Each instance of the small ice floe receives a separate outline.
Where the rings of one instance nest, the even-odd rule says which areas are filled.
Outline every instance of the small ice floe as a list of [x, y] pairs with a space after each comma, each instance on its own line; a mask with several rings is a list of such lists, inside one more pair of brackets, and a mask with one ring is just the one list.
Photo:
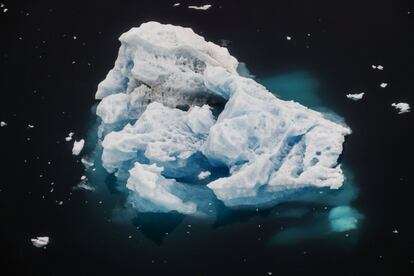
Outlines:
[[206, 5], [200, 6], [188, 6], [189, 9], [202, 10], [207, 10], [213, 6], [209, 4]]
[[391, 232], [394, 234], [398, 234], [400, 232], [396, 229], [395, 229]]
[[65, 136], [65, 140], [68, 142], [71, 141], [74, 134], [73, 132], [70, 132], [66, 138]]
[[49, 237], [45, 236], [44, 237], [40, 237], [32, 238], [31, 241], [33, 245], [34, 246], [38, 248], [41, 248], [45, 246], [49, 243]]
[[181, 3], [175, 3], [174, 2], [173, 7], [177, 7], [181, 5]]
[[84, 165], [85, 169], [89, 169], [89, 168], [94, 166], [94, 163], [91, 161], [86, 160], [88, 159], [82, 158], [81, 161], [82, 164]]
[[34, 128], [34, 125], [28, 124], [28, 128]]
[[357, 101], [362, 99], [364, 95], [364, 93], [360, 93], [358, 94], [347, 94], [346, 96], [347, 98], [352, 100]]
[[292, 38], [291, 36], [286, 36], [286, 38], [289, 42]]
[[82, 190], [91, 191], [95, 191], [95, 188], [89, 185], [84, 181], [82, 181], [82, 182], [78, 184], [79, 185], [73, 187], [73, 190]]
[[0, 123], [0, 127], [4, 127], [8, 125], [6, 122], [2, 121]]
[[388, 85], [388, 83], [384, 83], [386, 82], [380, 84], [381, 89], [382, 88], [386, 88]]
[[408, 103], [404, 103], [400, 102], [402, 103], [392, 103], [391, 106], [392, 106], [399, 111], [398, 114], [401, 114], [410, 112], [410, 105]]
[[211, 175], [211, 172], [209, 171], [203, 171], [198, 174], [198, 178], [199, 180], [203, 180], [207, 178]]
[[83, 180], [87, 179], [86, 178], [85, 174], [84, 176], [83, 174], [80, 179]]
[[372, 65], [372, 68], [375, 69], [379, 70], [383, 70], [385, 68], [381, 65]]
[[86, 140], [82, 139], [79, 141], [75, 141], [73, 146], [72, 153], [74, 155], [79, 155], [83, 148], [85, 143], [85, 141]]

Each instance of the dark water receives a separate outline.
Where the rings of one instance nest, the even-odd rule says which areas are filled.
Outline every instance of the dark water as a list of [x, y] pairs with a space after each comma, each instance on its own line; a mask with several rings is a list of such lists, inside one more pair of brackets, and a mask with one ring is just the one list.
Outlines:
[[[182, 7], [173, 9], [170, 1], [14, 1], [2, 1], [9, 10], [0, 14], [1, 43], [0, 48], [1, 76], [0, 120], [8, 122], [8, 126], [0, 129], [1, 153], [0, 209], [1, 275], [270, 275], [314, 274], [321, 275], [412, 275], [414, 268], [414, 232], [412, 199], [413, 189], [412, 164], [413, 120], [412, 113], [400, 115], [389, 106], [394, 102], [407, 102], [413, 105], [414, 45], [413, 33], [414, 5], [408, 1], [255, 1], [244, 4], [239, 1], [209, 1], [214, 7], [203, 13]], [[94, 95], [97, 85], [113, 65], [119, 45], [117, 37], [130, 28], [148, 20], [192, 27], [194, 31], [219, 44], [226, 40], [230, 53], [245, 63], [257, 80], [276, 90], [281, 98], [297, 100], [313, 108], [336, 113], [352, 128], [353, 134], [347, 138], [342, 159], [349, 180], [358, 192], [350, 204], [364, 216], [356, 231], [324, 235], [324, 205], [313, 204], [310, 213], [304, 204], [278, 206], [272, 209], [246, 212], [221, 212], [218, 217], [204, 220], [175, 215], [131, 214], [122, 209], [123, 198], [111, 184], [114, 180], [98, 172], [96, 182], [100, 184], [94, 193], [72, 190], [83, 174], [83, 165], [71, 153], [71, 144], [63, 140], [73, 130], [77, 139], [87, 137], [86, 152], [93, 149], [91, 107], [95, 104]], [[273, 237], [288, 227], [301, 226], [310, 224], [306, 233], [291, 233], [279, 239], [288, 243], [273, 243]], [[30, 237], [49, 235], [52, 241], [46, 250], [31, 246]], [[366, 92], [364, 99], [359, 102], [348, 101], [344, 94]], [[382, 64], [384, 71], [371, 70], [371, 64]], [[182, 6], [189, 4], [205, 4], [195, 1], [183, 1]], [[386, 90], [379, 87], [380, 82], [389, 82]], [[287, 35], [294, 37], [290, 42], [285, 39]]]

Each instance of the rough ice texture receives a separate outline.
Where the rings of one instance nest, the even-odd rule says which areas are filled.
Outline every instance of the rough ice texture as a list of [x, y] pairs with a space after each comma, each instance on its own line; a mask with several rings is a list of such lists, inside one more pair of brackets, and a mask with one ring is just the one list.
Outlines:
[[[97, 112], [104, 125], [116, 125], [119, 131], [112, 131], [104, 137], [102, 161], [108, 172], [117, 172], [117, 176], [126, 178], [131, 195], [138, 204], [140, 210], [162, 212], [175, 211], [186, 214], [195, 213], [197, 208], [196, 203], [183, 201], [180, 197], [188, 184], [183, 183], [183, 179], [197, 179], [201, 172], [210, 171], [213, 175], [215, 169], [227, 169], [229, 174], [218, 178], [213, 176], [207, 185], [224, 204], [230, 207], [269, 205], [289, 198], [296, 192], [308, 187], [337, 189], [343, 184], [344, 176], [337, 160], [342, 151], [343, 137], [351, 132], [349, 128], [325, 119], [323, 115], [292, 101], [282, 101], [253, 80], [237, 74], [238, 61], [230, 55], [227, 49], [206, 41], [188, 28], [148, 22], [123, 34], [120, 38], [121, 45], [115, 65], [98, 87], [96, 98], [101, 100]], [[218, 103], [226, 103], [218, 116], [213, 115], [210, 105], [217, 110]]]

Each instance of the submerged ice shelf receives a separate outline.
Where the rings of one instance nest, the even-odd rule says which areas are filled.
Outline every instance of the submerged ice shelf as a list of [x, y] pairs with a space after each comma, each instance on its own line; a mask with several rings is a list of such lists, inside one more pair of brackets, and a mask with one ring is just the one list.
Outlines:
[[121, 45], [115, 65], [98, 87], [96, 98], [101, 100], [97, 108], [97, 114], [102, 120], [99, 134], [102, 141], [102, 164], [107, 171], [116, 175], [119, 181], [130, 194], [130, 201], [138, 210], [154, 212], [176, 211], [185, 214], [202, 214], [203, 197], [209, 189], [228, 207], [256, 208], [260, 206], [267, 206], [290, 199], [303, 190], [311, 188], [339, 189], [344, 181], [344, 175], [338, 162], [345, 136], [351, 132], [348, 127], [328, 120], [321, 114], [295, 102], [280, 100], [252, 79], [238, 75], [238, 61], [230, 55], [227, 49], [206, 41], [190, 29], [153, 22], [148, 22], [123, 34], [120, 38]]

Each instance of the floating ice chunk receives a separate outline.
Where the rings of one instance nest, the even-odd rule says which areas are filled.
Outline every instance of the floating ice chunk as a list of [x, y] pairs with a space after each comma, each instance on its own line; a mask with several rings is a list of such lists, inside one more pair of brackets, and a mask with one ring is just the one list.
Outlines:
[[[194, 208], [183, 207], [183, 196], [190, 185], [177, 182], [172, 178], [189, 179], [197, 177], [202, 170], [214, 172], [212, 166], [225, 172], [224, 177], [216, 178], [207, 185], [224, 204], [231, 207], [244, 206], [268, 205], [285, 199], [303, 189], [325, 187], [336, 189], [342, 185], [345, 177], [337, 160], [341, 153], [345, 135], [350, 134], [350, 128], [328, 120], [321, 114], [292, 101], [281, 101], [254, 80], [240, 76], [237, 72], [239, 62], [224, 49], [195, 34], [191, 29], [151, 22], [132, 29], [120, 37], [121, 47], [114, 67], [98, 87], [96, 98], [102, 99], [98, 113], [104, 124], [116, 124], [119, 131], [110, 131], [103, 139], [102, 163], [106, 170], [128, 178], [129, 189], [138, 191], [132, 201], [142, 210], [165, 212], [171, 210], [186, 213], [194, 213]], [[221, 105], [226, 102], [224, 109], [215, 120], [210, 106]], [[150, 187], [158, 187], [153, 195]]]
[[399, 111], [398, 114], [401, 114], [410, 112], [410, 105], [408, 103], [404, 103], [400, 102], [402, 103], [393, 103], [390, 105], [396, 108], [394, 109], [397, 109]]
[[286, 36], [287, 41], [288, 40], [291, 40], [293, 38], [290, 36]]
[[396, 229], [395, 229], [391, 232], [394, 234], [399, 234], [399, 231]]
[[28, 124], [28, 128], [34, 128], [34, 125]]
[[65, 140], [68, 142], [72, 140], [74, 133], [72, 132], [70, 132], [66, 138], [65, 136]]
[[4, 127], [8, 125], [6, 122], [2, 121], [0, 123], [0, 127]]
[[377, 68], [379, 70], [383, 70], [384, 68], [382, 65], [378, 65]]
[[82, 139], [79, 141], [75, 141], [73, 146], [72, 153], [74, 155], [79, 155], [83, 148], [85, 143], [85, 141], [86, 140]]
[[76, 186], [72, 188], [74, 189], [72, 190], [82, 190], [91, 191], [95, 191], [95, 188], [89, 185], [84, 181], [83, 181]]
[[347, 94], [346, 96], [347, 98], [352, 100], [357, 101], [362, 99], [364, 95], [364, 93], [360, 93], [358, 94]]
[[34, 246], [38, 248], [40, 248], [46, 246], [49, 242], [49, 237], [46, 236], [42, 237], [32, 238], [31, 241], [33, 245]]
[[199, 180], [203, 180], [207, 178], [211, 175], [211, 172], [209, 171], [203, 171], [199, 173], [198, 176], [197, 176]]
[[207, 10], [213, 6], [209, 4], [205, 4], [207, 5], [199, 6], [188, 6], [189, 9], [202, 10]]
[[94, 163], [93, 162], [86, 159], [87, 158], [82, 158], [81, 161], [82, 165], [83, 164], [86, 169], [90, 169], [89, 168], [94, 166]]
[[85, 174], [84, 176], [83, 174], [80, 179], [83, 180], [87, 179], [86, 178]]
[[181, 3], [175, 3], [174, 2], [173, 7], [177, 7], [181, 5]]
[[340, 206], [332, 209], [329, 213], [329, 218], [332, 230], [338, 232], [342, 232], [351, 230], [356, 229], [359, 221], [362, 217], [362, 215], [355, 210], [348, 206]]
[[381, 88], [385, 88], [389, 85], [386, 83], [381, 83], [380, 86]]
[[159, 211], [163, 212], [174, 211], [185, 214], [193, 214], [196, 212], [197, 208], [196, 204], [192, 202], [185, 202], [176, 195], [174, 193], [175, 187], [177, 183], [174, 179], [167, 179], [161, 175], [163, 168], [156, 165], [143, 165], [137, 162], [136, 162], [133, 168], [129, 171], [130, 176], [127, 182], [127, 188], [133, 192], [138, 194], [140, 198], [148, 201], [152, 204], [145, 206], [139, 206], [142, 208], [149, 208], [153, 211]]

